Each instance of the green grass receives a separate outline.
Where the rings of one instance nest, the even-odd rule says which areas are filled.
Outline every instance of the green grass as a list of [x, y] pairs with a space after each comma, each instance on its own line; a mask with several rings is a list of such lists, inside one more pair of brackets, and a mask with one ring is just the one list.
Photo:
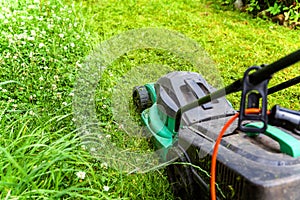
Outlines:
[[[105, 0], [101, 1], [92, 0], [82, 1], [38, 1], [24, 0], [17, 3], [6, 3], [1, 1], [0, 28], [1, 32], [0, 39], [0, 150], [0, 199], [24, 199], [22, 198], [53, 199], [61, 198], [81, 199], [174, 199], [163, 168], [143, 174], [128, 174], [106, 166], [106, 162], [90, 154], [82, 143], [72, 112], [72, 99], [74, 95], [74, 86], [78, 76], [78, 72], [85, 58], [97, 44], [125, 31], [146, 27], [161, 28], [177, 31], [194, 40], [207, 52], [215, 63], [224, 84], [228, 84], [241, 77], [247, 66], [270, 63], [299, 48], [299, 31], [293, 31], [259, 19], [253, 19], [245, 14], [215, 5], [208, 1], [149, 1], [145, 0], [137, 1], [130, 0], [118, 1]], [[112, 143], [125, 151], [150, 152], [150, 146], [147, 140], [134, 138], [117, 128], [121, 125], [125, 125], [116, 120], [112, 108], [115, 102], [113, 98], [121, 83], [132, 78], [135, 68], [151, 64], [168, 66], [164, 69], [198, 70], [189, 63], [175, 54], [158, 49], [141, 49], [128, 52], [114, 61], [102, 75], [97, 88], [95, 100], [98, 118], [103, 132]], [[288, 108], [299, 109], [299, 85], [270, 96], [270, 106], [277, 103]], [[275, 75], [270, 84], [274, 85], [299, 74], [299, 64]], [[234, 107], [238, 108], [239, 94], [228, 96]], [[145, 81], [135, 77], [128, 86]], [[82, 180], [76, 176], [76, 172], [85, 172], [86, 176]], [[166, 71], [156, 71], [151, 80], [162, 75]]]

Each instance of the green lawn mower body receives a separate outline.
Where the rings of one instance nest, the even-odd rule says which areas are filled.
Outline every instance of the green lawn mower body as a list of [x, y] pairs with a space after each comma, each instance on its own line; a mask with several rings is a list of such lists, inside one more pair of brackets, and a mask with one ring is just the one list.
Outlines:
[[[213, 146], [218, 135], [227, 120], [236, 113], [229, 102], [224, 96], [204, 104], [195, 107], [182, 114], [179, 132], [175, 130], [176, 112], [182, 107], [216, 91], [199, 73], [175, 71], [161, 77], [157, 82], [135, 87], [133, 91], [133, 100], [136, 107], [141, 113], [143, 123], [152, 135], [153, 142], [156, 149], [162, 149], [161, 160], [166, 161], [176, 157], [176, 162], [167, 167], [168, 176], [175, 194], [182, 199], [209, 199], [209, 173]], [[236, 121], [227, 131], [223, 137], [217, 159], [217, 195], [219, 199], [300, 199], [300, 147], [299, 136], [292, 131], [269, 124], [264, 134], [242, 132], [237, 130], [238, 125]], [[253, 127], [260, 125], [250, 121], [246, 126]]]

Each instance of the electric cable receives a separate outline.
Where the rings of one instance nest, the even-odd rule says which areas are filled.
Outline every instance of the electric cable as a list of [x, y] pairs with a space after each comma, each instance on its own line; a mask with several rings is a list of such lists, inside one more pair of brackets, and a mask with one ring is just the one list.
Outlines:
[[[240, 113], [237, 113], [229, 119], [225, 124], [219, 134], [215, 144], [214, 147], [211, 162], [211, 171], [210, 184], [210, 188], [211, 200], [216, 200], [216, 191], [215, 187], [216, 171], [216, 167], [217, 157], [219, 145], [224, 134], [230, 125], [238, 118], [239, 114]], [[256, 114], [260, 112], [260, 109], [256, 108], [249, 108], [245, 110], [246, 114]]]

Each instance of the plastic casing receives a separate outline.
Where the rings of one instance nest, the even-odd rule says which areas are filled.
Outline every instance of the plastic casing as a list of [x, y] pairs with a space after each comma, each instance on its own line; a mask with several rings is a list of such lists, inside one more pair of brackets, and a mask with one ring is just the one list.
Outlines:
[[[223, 137], [219, 150], [217, 161], [217, 177], [216, 181], [220, 189], [217, 194], [219, 199], [273, 199], [300, 199], [300, 158], [295, 158], [280, 152], [280, 148], [277, 142], [263, 134], [254, 137], [250, 137], [246, 134], [235, 130], [238, 126], [236, 121]], [[201, 199], [205, 199], [209, 198], [209, 178], [204, 171], [210, 172], [210, 163], [214, 142], [219, 132], [229, 117], [208, 120], [198, 123], [197, 122], [207, 118], [223, 114], [231, 114], [235, 112], [228, 101], [224, 98], [221, 98], [216, 101], [209, 104], [207, 108], [200, 106], [183, 114], [182, 121], [183, 125], [178, 134], [178, 145], [185, 146], [185, 156], [195, 167], [190, 166], [186, 176], [191, 176], [194, 182], [188, 187], [194, 187], [195, 194], [191, 194], [194, 198]], [[204, 86], [204, 93], [210, 92], [214, 90], [199, 74], [188, 72], [173, 72], [158, 80], [155, 87], [157, 95], [157, 104], [162, 106], [164, 114], [174, 118], [175, 111], [181, 106], [198, 98], [196, 94], [193, 90], [193, 86], [187, 86], [187, 80], [192, 80], [200, 86]], [[284, 130], [295, 137], [295, 139], [299, 137], [290, 132]]]

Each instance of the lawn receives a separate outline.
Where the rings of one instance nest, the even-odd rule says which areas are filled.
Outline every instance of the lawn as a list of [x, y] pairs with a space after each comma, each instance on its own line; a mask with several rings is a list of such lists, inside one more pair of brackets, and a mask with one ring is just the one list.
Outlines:
[[[65, 1], [53, 0], [49, 1], [29, 0], [20, 1], [0, 1], [0, 154], [0, 199], [21, 199], [25, 198], [46, 199], [174, 199], [164, 168], [160, 168], [151, 155], [152, 150], [147, 138], [138, 136], [141, 129], [139, 121], [128, 108], [132, 86], [154, 81], [168, 71], [177, 70], [207, 71], [208, 78], [211, 72], [217, 72], [218, 86], [229, 84], [242, 76], [244, 71], [250, 66], [270, 63], [299, 48], [299, 31], [288, 29], [260, 19], [254, 19], [247, 15], [205, 0], [191, 1], [169, 1], [127, 0], [121, 1], [107, 0]], [[77, 103], [79, 98], [87, 100], [91, 95], [98, 126], [101, 132], [95, 138], [97, 143], [88, 146], [82, 135], [84, 131], [81, 127], [90, 123], [75, 112], [87, 110]], [[276, 104], [286, 107], [299, 110], [299, 85], [269, 96], [269, 106]], [[275, 74], [270, 83], [271, 86], [293, 77], [299, 74], [299, 64]], [[207, 60], [198, 66], [192, 66], [191, 57], [185, 57], [185, 52], [192, 52], [196, 49], [195, 57], [199, 52]], [[239, 106], [239, 93], [227, 96], [237, 110]], [[81, 89], [80, 84], [90, 83], [95, 92]], [[144, 30], [149, 30], [154, 35], [140, 37]], [[148, 158], [152, 159], [149, 165], [143, 165]], [[91, 67], [92, 71], [85, 70], [88, 63]], [[161, 31], [162, 35], [155, 35], [156, 30]], [[100, 148], [99, 143], [108, 145]], [[187, 41], [195, 46], [185, 45]], [[137, 44], [136, 48], [127, 46]], [[146, 40], [147, 46], [142, 45]], [[141, 161], [136, 160], [141, 156]]]

